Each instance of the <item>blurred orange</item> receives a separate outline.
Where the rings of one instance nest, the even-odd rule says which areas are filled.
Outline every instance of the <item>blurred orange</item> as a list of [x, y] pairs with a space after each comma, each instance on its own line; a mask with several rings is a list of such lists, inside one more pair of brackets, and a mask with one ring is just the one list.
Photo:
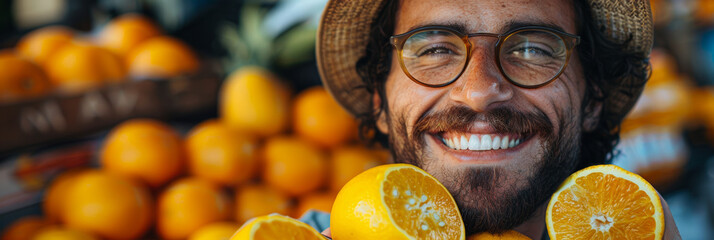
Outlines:
[[64, 219], [67, 227], [94, 233], [106, 239], [138, 239], [148, 230], [152, 222], [153, 214], [153, 201], [147, 188], [139, 183], [128, 178], [108, 172], [97, 170], [90, 170], [77, 175], [68, 190], [64, 203]]
[[362, 172], [373, 167], [387, 163], [387, 154], [384, 154], [385, 150], [371, 150], [361, 145], [354, 145], [352, 146], [344, 146], [334, 149], [331, 156], [330, 177], [330, 189], [336, 192], [340, 190], [348, 181]]
[[704, 124], [708, 126], [710, 130], [714, 130], [714, 87], [701, 87], [699, 88], [693, 89], [690, 93], [692, 97], [692, 102], [697, 104], [693, 104], [692, 117], [694, 121], [700, 124]]
[[19, 99], [43, 96], [51, 91], [52, 87], [50, 82], [42, 69], [32, 62], [21, 57], [10, 51], [0, 51], [0, 102], [11, 101]]
[[290, 93], [289, 89], [285, 86], [272, 74], [266, 70], [259, 67], [250, 66], [241, 68], [232, 73], [225, 81], [221, 88], [219, 101], [219, 108], [221, 119], [232, 128], [253, 133], [261, 137], [265, 137], [281, 133], [288, 127]]
[[256, 153], [257, 143], [255, 139], [246, 134], [237, 132], [229, 128], [221, 122], [214, 120], [209, 120], [195, 127], [189, 134], [186, 140], [186, 145], [189, 170], [193, 175], [210, 181], [218, 184], [227, 185], [235, 185], [244, 182], [253, 177], [257, 169], [258, 162]]
[[155, 188], [165, 184], [182, 173], [184, 165], [184, 150], [181, 138], [171, 127], [159, 121], [148, 119], [134, 119], [123, 123], [113, 129], [107, 137], [101, 151], [100, 161], [103, 167], [109, 171], [139, 178]]
[[126, 69], [120, 58], [108, 50], [82, 42], [75, 42], [65, 46], [51, 56], [45, 66], [46, 70], [51, 82], [63, 91], [72, 93], [100, 86], [106, 83], [114, 83], [124, 81], [127, 73]]
[[51, 226], [49, 222], [44, 219], [44, 218], [36, 216], [27, 216], [29, 217], [24, 217], [14, 222], [3, 230], [2, 240], [29, 240], [33, 238], [41, 229]]
[[65, 228], [59, 227], [51, 227], [42, 230], [37, 233], [33, 239], [34, 240], [98, 240], [98, 238], [89, 233], [82, 231], [74, 229]]
[[297, 134], [324, 147], [334, 147], [342, 144], [351, 139], [355, 138], [357, 128], [357, 124], [353, 117], [340, 106], [321, 85], [306, 90], [297, 95], [293, 107], [293, 126]]
[[197, 56], [189, 46], [177, 39], [166, 36], [159, 36], [147, 40], [138, 45], [128, 53], [126, 61], [129, 71], [129, 75], [136, 78], [168, 78], [178, 76], [184, 74], [190, 74], [196, 72], [199, 68], [200, 64]]
[[301, 195], [315, 190], [321, 187], [324, 183], [326, 179], [328, 164], [325, 154], [316, 146], [302, 139], [290, 136], [278, 136], [268, 139], [266, 142], [262, 154], [264, 160], [263, 177], [266, 183], [292, 196]]
[[190, 236], [193, 232], [211, 223], [221, 221], [225, 221], [230, 218], [231, 208], [229, 199], [223, 191], [217, 186], [205, 180], [197, 178], [186, 178], [177, 181], [168, 186], [160, 195], [158, 199], [157, 226], [157, 230], [160, 236], [164, 239], [185, 239]]
[[73, 30], [62, 26], [50, 26], [35, 30], [22, 37], [17, 45], [17, 49], [20, 54], [35, 62], [41, 66], [45, 65], [53, 54], [66, 45], [72, 42], [74, 35]]
[[714, 23], [714, 1], [708, 0], [700, 0], [696, 1], [696, 7], [693, 8], [694, 10], [695, 19], [699, 21], [704, 24], [709, 24]]
[[661, 49], [653, 49], [653, 50], [650, 56], [651, 70], [652, 68], [651, 76], [647, 83], [647, 86], [656, 85], [670, 82], [679, 80], [680, 78], [678, 71], [678, 67], [676, 62], [674, 58]]
[[217, 223], [212, 223], [203, 227], [191, 234], [188, 240], [228, 240], [237, 231], [240, 226], [234, 222], [215, 222]]
[[300, 197], [297, 202], [297, 206], [296, 209], [293, 213], [292, 217], [296, 218], [300, 218], [304, 213], [310, 210], [316, 210], [321, 211], [326, 213], [330, 213], [335, 199], [337, 194], [330, 192], [314, 192]]
[[135, 47], [142, 42], [150, 38], [161, 35], [162, 33], [159, 27], [151, 20], [141, 15], [133, 13], [129, 13], [118, 17], [109, 22], [101, 31], [98, 37], [98, 41], [100, 45], [112, 51], [119, 56], [124, 57]]
[[237, 188], [235, 194], [235, 219], [240, 223], [244, 223], [250, 219], [256, 217], [273, 213], [278, 213], [283, 215], [287, 215], [292, 211], [290, 202], [290, 198], [281, 192], [265, 185], [255, 184], [251, 184]]
[[55, 223], [59, 223], [63, 221], [63, 210], [68, 191], [71, 187], [74, 181], [84, 170], [71, 170], [66, 172], [65, 172], [53, 179], [46, 191], [44, 196], [43, 205], [42, 205], [45, 217], [51, 222]]

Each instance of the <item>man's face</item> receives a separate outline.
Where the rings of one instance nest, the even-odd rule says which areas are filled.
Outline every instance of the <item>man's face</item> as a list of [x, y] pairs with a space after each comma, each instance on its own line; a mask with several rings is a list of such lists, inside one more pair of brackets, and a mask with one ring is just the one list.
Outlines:
[[[534, 89], [520, 88], [508, 82], [500, 73], [495, 63], [495, 38], [472, 37], [472, 56], [462, 76], [455, 82], [445, 87], [433, 88], [419, 85], [406, 76], [400, 67], [396, 54], [393, 54], [391, 69], [385, 84], [386, 99], [374, 98], [378, 101], [387, 101], [388, 109], [381, 114], [377, 124], [380, 131], [389, 135], [391, 147], [397, 161], [418, 165], [441, 181], [450, 191], [459, 205], [469, 232], [491, 231], [496, 232], [513, 228], [524, 222], [547, 200], [561, 181], [574, 170], [579, 154], [580, 133], [583, 129], [582, 103], [585, 90], [585, 82], [576, 51], [571, 57], [567, 67], [559, 78], [546, 86]], [[572, 4], [569, 0], [455, 0], [437, 1], [401, 0], [396, 19], [395, 34], [400, 34], [421, 26], [432, 25], [460, 25], [468, 32], [504, 33], [515, 23], [535, 25], [555, 25], [570, 33], [576, 33], [575, 16]], [[481, 145], [499, 146], [481, 150], [464, 150], [454, 146], [454, 141], [461, 141], [477, 138]], [[508, 143], [494, 144], [497, 137], [501, 143], [507, 137]], [[520, 141], [514, 146], [510, 145], [511, 140]]]

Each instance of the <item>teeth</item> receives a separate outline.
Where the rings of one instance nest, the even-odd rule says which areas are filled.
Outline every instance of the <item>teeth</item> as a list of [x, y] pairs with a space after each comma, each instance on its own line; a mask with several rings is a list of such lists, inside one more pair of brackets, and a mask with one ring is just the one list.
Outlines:
[[454, 136], [447, 139], [442, 139], [443, 143], [448, 147], [455, 150], [491, 150], [506, 149], [514, 147], [521, 143], [521, 139], [511, 139], [507, 136], [484, 134], [483, 135], [473, 134], [465, 135], [467, 134], [454, 134]]
[[484, 135], [482, 135], [481, 142], [481, 144], [479, 150], [490, 150], [492, 146], [492, 140], [490, 135], [486, 134]]
[[477, 136], [478, 135], [472, 134], [469, 140], [469, 145], [468, 149], [471, 150], [478, 150], [480, 144], [479, 140]]
[[461, 150], [465, 150], [468, 149], [470, 141], [463, 135], [462, 134], [460, 141], [461, 145], [460, 143], [460, 148]]

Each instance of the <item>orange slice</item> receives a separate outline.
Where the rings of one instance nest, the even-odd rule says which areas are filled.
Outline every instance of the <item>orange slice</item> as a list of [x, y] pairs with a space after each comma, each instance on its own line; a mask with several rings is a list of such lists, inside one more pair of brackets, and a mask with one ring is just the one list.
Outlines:
[[343, 187], [336, 198], [331, 213], [331, 229], [333, 238], [342, 240], [359, 239], [465, 239], [464, 225], [456, 204], [453, 198], [444, 186], [433, 177], [424, 171], [414, 166], [406, 164], [390, 164], [372, 168], [356, 176]]
[[484, 232], [472, 235], [467, 238], [467, 240], [530, 240], [532, 239], [518, 232], [513, 230], [510, 230], [500, 234], [493, 234], [486, 232]]
[[646, 180], [639, 176], [614, 165], [598, 165], [586, 168], [570, 175], [553, 195], [548, 205], [546, 216], [546, 222], [549, 235], [552, 240], [563, 239], [661, 239], [664, 231], [664, 221], [662, 207], [657, 192]]
[[314, 229], [308, 225], [295, 219], [277, 214], [273, 214], [255, 218], [245, 223], [229, 240], [268, 240], [281, 239], [304, 240], [326, 240], [323, 236]]

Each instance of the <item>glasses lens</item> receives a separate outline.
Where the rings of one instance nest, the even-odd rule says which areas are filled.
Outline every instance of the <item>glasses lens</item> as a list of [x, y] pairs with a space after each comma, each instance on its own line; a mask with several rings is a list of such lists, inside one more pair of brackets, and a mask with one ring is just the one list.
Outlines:
[[536, 86], [548, 82], [561, 72], [566, 62], [567, 56], [567, 48], [562, 38], [555, 34], [547, 31], [533, 30], [528, 30], [515, 33], [506, 38], [502, 44], [500, 52], [500, 63], [505, 75], [515, 83], [526, 86]]
[[443, 30], [426, 30], [412, 34], [404, 43], [402, 51], [402, 59], [405, 69], [412, 77], [418, 81], [428, 85], [438, 85], [448, 83], [457, 77], [461, 72], [467, 59], [467, 52], [466, 47], [462, 39], [452, 32]]

